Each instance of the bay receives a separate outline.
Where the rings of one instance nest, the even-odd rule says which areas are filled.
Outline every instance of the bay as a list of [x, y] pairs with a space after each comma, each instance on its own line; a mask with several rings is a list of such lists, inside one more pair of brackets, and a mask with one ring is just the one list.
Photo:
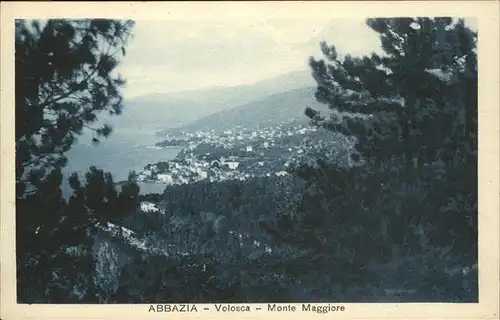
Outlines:
[[[85, 132], [72, 147], [67, 153], [68, 162], [63, 171], [65, 178], [62, 188], [63, 193], [66, 198], [71, 194], [71, 190], [67, 181], [67, 177], [73, 172], [77, 172], [82, 179], [85, 173], [89, 170], [90, 166], [94, 166], [112, 174], [115, 182], [126, 180], [130, 171], [140, 172], [147, 164], [171, 160], [180, 152], [181, 148], [170, 147], [168, 148], [156, 148], [154, 144], [160, 140], [155, 134], [158, 128], [150, 128], [142, 126], [136, 128], [116, 128], [108, 138], [102, 138], [98, 144], [92, 144], [92, 134], [89, 132]], [[164, 184], [145, 182], [140, 182], [141, 194], [152, 193], [161, 193], [165, 188]]]

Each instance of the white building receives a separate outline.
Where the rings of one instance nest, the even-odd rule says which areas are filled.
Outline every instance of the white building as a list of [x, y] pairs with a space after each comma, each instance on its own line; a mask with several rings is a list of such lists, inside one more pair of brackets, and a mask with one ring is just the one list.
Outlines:
[[160, 212], [161, 214], [165, 214], [164, 210], [160, 210], [156, 204], [146, 201], [144, 201], [140, 203], [140, 210], [143, 212], [147, 213], [154, 212], [152, 213]]
[[165, 183], [169, 184], [173, 184], [174, 182], [174, 180], [171, 174], [159, 174], [158, 176], [157, 174], [157, 179], [162, 182]]
[[223, 164], [227, 164], [230, 169], [233, 170], [237, 168], [238, 168], [239, 164], [239, 162], [233, 161], [225, 161], [227, 162], [223, 162]]
[[276, 175], [277, 176], [283, 176], [288, 175], [288, 172], [284, 171], [279, 171], [281, 172], [277, 172]]

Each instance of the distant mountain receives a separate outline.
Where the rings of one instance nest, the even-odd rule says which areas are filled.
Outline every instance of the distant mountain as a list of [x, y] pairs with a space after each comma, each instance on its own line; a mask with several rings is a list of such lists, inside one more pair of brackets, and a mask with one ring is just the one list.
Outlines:
[[304, 114], [305, 106], [310, 106], [315, 109], [320, 110], [327, 110], [326, 106], [317, 102], [314, 97], [315, 87], [306, 87], [283, 92], [272, 94], [264, 98], [246, 103], [239, 106], [218, 112], [178, 128], [165, 129], [165, 133], [176, 135], [182, 131], [187, 132], [193, 132], [197, 130], [214, 130], [218, 132], [240, 126], [249, 129], [253, 129], [262, 126], [266, 126], [290, 122], [307, 122], [308, 118]]
[[119, 128], [127, 128], [155, 130], [159, 131], [166, 128], [179, 127], [217, 112], [257, 100], [276, 93], [314, 85], [315, 83], [309, 71], [298, 71], [258, 82], [253, 84], [233, 87], [214, 87], [205, 89], [168, 93], [151, 94], [130, 99], [125, 101], [125, 107], [121, 116], [104, 117], [104, 120]]
[[217, 102], [226, 103], [232, 106], [243, 104], [275, 93], [289, 91], [295, 89], [317, 85], [309, 70], [296, 71], [268, 79], [263, 80], [252, 84], [229, 87], [220, 86], [194, 90], [189, 90], [171, 93], [161, 94], [152, 94], [139, 99], [156, 100], [170, 99], [183, 100], [189, 100], [196, 103]]

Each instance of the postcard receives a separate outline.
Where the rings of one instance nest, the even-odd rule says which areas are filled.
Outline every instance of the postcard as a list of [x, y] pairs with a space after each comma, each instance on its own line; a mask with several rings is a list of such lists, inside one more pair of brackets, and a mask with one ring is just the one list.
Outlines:
[[342, 319], [498, 319], [499, 315], [499, 28], [499, 3], [470, 1], [240, 2], [96, 2], [78, 3], [20, 2], [2, 3], [1, 151], [1, 318], [200, 318], [332, 317]]

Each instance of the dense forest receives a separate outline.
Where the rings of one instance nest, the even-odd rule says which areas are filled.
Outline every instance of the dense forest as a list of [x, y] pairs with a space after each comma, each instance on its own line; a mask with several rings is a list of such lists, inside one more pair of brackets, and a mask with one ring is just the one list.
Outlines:
[[[443, 18], [366, 19], [366, 25], [379, 34], [384, 54], [359, 57], [338, 54], [334, 44], [320, 43], [323, 59], [309, 58], [311, 74], [317, 84], [315, 99], [332, 110], [328, 115], [303, 105], [310, 126], [317, 127], [320, 137], [349, 137], [355, 144], [340, 149], [343, 155], [331, 156], [335, 143], [316, 144], [313, 161], [295, 162], [285, 168], [287, 175], [256, 176], [245, 180], [203, 181], [168, 186], [162, 194], [139, 195], [136, 173], [131, 172], [128, 180], [117, 185], [111, 174], [94, 167], [83, 175], [62, 176], [66, 153], [84, 129], [95, 132], [95, 143], [113, 133], [110, 126], [92, 127], [103, 111], [119, 116], [124, 105], [120, 89], [126, 81], [112, 73], [126, 53], [126, 47], [134, 25], [132, 21], [98, 20], [49, 20], [43, 25], [36, 21], [16, 21], [16, 232], [17, 294], [19, 303], [278, 302], [317, 302], [478, 301], [477, 270], [477, 34], [468, 28], [461, 19]], [[74, 193], [66, 200], [61, 195], [62, 180], [67, 178]]]

